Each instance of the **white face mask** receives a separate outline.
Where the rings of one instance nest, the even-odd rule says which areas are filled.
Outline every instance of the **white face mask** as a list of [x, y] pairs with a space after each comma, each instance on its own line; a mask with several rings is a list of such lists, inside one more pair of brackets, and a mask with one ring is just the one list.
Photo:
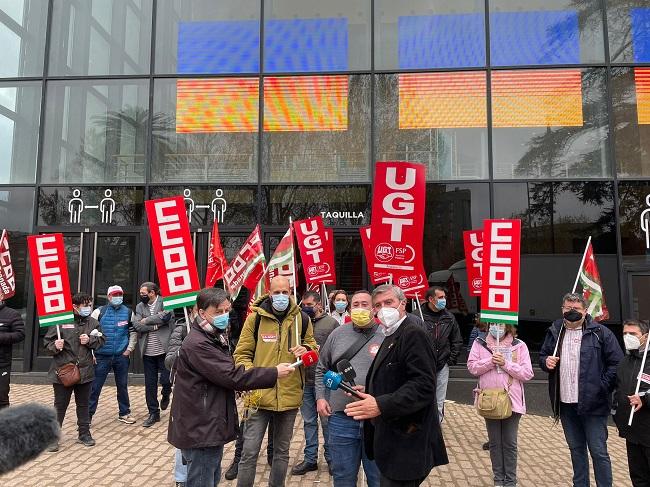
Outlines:
[[641, 345], [640, 339], [637, 337], [633, 335], [629, 334], [624, 334], [623, 339], [626, 350], [631, 351], [640, 349]]
[[389, 307], [382, 307], [377, 314], [377, 316], [381, 323], [386, 327], [390, 327], [399, 321], [400, 317], [399, 310], [395, 308]]

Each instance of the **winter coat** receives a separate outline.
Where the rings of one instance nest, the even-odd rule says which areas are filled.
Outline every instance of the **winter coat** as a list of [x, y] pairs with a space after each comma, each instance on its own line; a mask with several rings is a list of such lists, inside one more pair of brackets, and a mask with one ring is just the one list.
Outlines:
[[264, 389], [272, 387], [278, 379], [277, 369], [256, 367], [248, 370], [233, 363], [226, 335], [221, 333], [212, 335], [205, 331], [195, 322], [181, 347], [177, 361], [173, 396], [168, 431], [168, 442], [180, 449], [201, 448], [221, 446], [234, 440], [239, 432], [239, 422], [235, 399], [235, 390]]
[[[635, 394], [637, 381], [641, 367], [643, 349], [635, 350], [625, 355], [618, 365], [616, 387], [614, 398], [614, 421], [619, 431], [619, 435], [631, 443], [650, 448], [650, 383], [641, 380], [640, 391], [649, 394], [641, 396], [643, 407], [634, 413], [632, 426], [628, 426], [629, 417], [631, 409], [628, 397]], [[644, 373], [650, 375], [650, 361], [646, 361]]]
[[421, 479], [427, 476], [434, 466], [447, 464], [448, 460], [444, 441], [439, 423], [436, 402], [436, 373], [432, 346], [419, 318], [409, 314], [395, 332], [385, 338], [368, 372], [366, 380], [366, 392], [376, 398], [381, 414], [372, 420], [365, 420], [363, 426], [364, 444], [368, 458], [374, 459], [380, 472], [389, 479], [401, 481]]
[[534, 376], [529, 352], [525, 343], [508, 335], [499, 343], [499, 351], [505, 356], [505, 365], [498, 368], [492, 361], [492, 357], [497, 343], [490, 335], [487, 339], [477, 338], [474, 342], [467, 361], [468, 370], [473, 375], [479, 377], [478, 389], [497, 388], [505, 388], [508, 392], [512, 405], [512, 411], [521, 414], [526, 414], [526, 407], [523, 383], [529, 381]]
[[0, 368], [5, 368], [11, 366], [12, 356], [12, 348], [13, 344], [23, 341], [25, 337], [24, 323], [20, 314], [13, 309], [8, 307], [5, 303], [0, 303]]
[[170, 336], [167, 352], [164, 360], [164, 364], [167, 369], [171, 371], [179, 354], [182, 343], [187, 336], [188, 335], [187, 326], [184, 320], [182, 321], [178, 321]]
[[116, 307], [108, 304], [97, 309], [91, 316], [99, 321], [106, 339], [105, 345], [97, 350], [96, 355], [107, 356], [117, 356], [122, 354], [128, 349], [133, 352], [137, 341], [137, 333], [132, 325], [131, 318], [132, 313], [130, 309], [124, 305]]
[[[316, 342], [319, 348], [323, 346], [333, 330], [339, 326], [339, 322], [331, 316], [326, 314], [323, 314], [312, 321], [314, 336]], [[305, 368], [305, 385], [314, 386], [315, 384], [315, 376], [316, 364]]]
[[168, 349], [170, 335], [175, 323], [172, 311], [163, 311], [163, 300], [161, 296], [158, 296], [153, 315], [150, 312], [149, 306], [141, 302], [137, 304], [135, 314], [133, 318], [133, 325], [138, 334], [140, 353], [144, 355], [146, 347], [148, 333], [155, 330], [159, 330], [158, 335], [164, 350]]
[[[580, 353], [579, 375], [577, 411], [579, 415], [609, 415], [611, 407], [611, 394], [615, 387], [617, 366], [623, 355], [621, 348], [612, 332], [604, 326], [592, 320], [591, 316], [587, 314], [583, 327], [583, 332]], [[562, 365], [561, 353], [564, 334], [563, 319], [559, 319], [554, 322], [548, 330], [543, 344], [539, 354], [539, 364], [542, 369], [549, 373], [549, 393], [552, 407], [555, 417], [559, 417], [560, 397], [560, 369]], [[561, 358], [554, 370], [549, 370], [546, 365], [546, 358], [552, 355], [559, 337], [560, 341], [557, 354]]]
[[[105, 337], [102, 332], [99, 322], [90, 316], [83, 318], [75, 314], [73, 323], [59, 325], [61, 337], [64, 341], [64, 348], [60, 352], [55, 346], [57, 335], [56, 325], [50, 326], [44, 338], [44, 344], [47, 350], [53, 357], [48, 374], [48, 379], [54, 383], [60, 383], [56, 371], [60, 367], [69, 363], [77, 363], [80, 370], [81, 384], [91, 382], [94, 378], [94, 363], [91, 350], [97, 350], [105, 344]], [[79, 338], [83, 333], [89, 336], [88, 344], [82, 345]], [[91, 334], [96, 329], [95, 335]]]
[[438, 318], [427, 304], [422, 307], [422, 312], [425, 328], [432, 340], [434, 354], [436, 361], [436, 370], [441, 370], [446, 365], [456, 365], [460, 353], [463, 345], [463, 342], [458, 323], [452, 313], [445, 308]]
[[[288, 350], [296, 345], [296, 320], [298, 324], [298, 333], [301, 334], [301, 311], [292, 298], [281, 324], [272, 311], [271, 299], [268, 295], [264, 295], [255, 302], [251, 312], [244, 324], [234, 355], [235, 365], [244, 365], [248, 370], [252, 367], [273, 367], [281, 363], [293, 363], [297, 358]], [[259, 403], [259, 408], [274, 411], [285, 411], [298, 408], [302, 403], [304, 383], [304, 367], [300, 366], [298, 370], [276, 384], [273, 388], [264, 390]], [[313, 333], [313, 326], [307, 318], [307, 326], [302, 343], [307, 349], [316, 350], [317, 346]], [[256, 316], [260, 316], [258, 335], [254, 336]]]

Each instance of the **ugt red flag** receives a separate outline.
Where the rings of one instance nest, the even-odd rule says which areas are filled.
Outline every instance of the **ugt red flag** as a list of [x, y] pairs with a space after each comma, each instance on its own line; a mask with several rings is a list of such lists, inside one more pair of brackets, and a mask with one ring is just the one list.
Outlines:
[[602, 284], [595, 258], [591, 241], [589, 241], [585, 252], [582, 268], [581, 266], [579, 273], [579, 280], [583, 288], [583, 295], [587, 303], [587, 312], [592, 316], [595, 321], [604, 321], [610, 318], [605, 302]]
[[7, 231], [3, 230], [0, 239], [0, 292], [5, 300], [15, 295], [15, 276], [11, 260]]
[[264, 266], [265, 260], [260, 232], [260, 228], [258, 224], [249, 236], [237, 254], [224, 274], [224, 280], [228, 289], [232, 299], [235, 299], [238, 295], [242, 286], [246, 287], [252, 292], [262, 276], [264, 272]]
[[469, 296], [481, 296], [482, 281], [481, 276], [483, 253], [483, 230], [471, 230], [469, 231], [464, 231], [463, 234], [465, 257], [467, 278], [469, 291]]
[[328, 242], [325, 228], [321, 215], [307, 219], [296, 221], [293, 224], [301, 256], [305, 276], [308, 283], [335, 283], [335, 272], [333, 248], [333, 242]]
[[270, 284], [270, 280], [277, 276], [282, 276], [288, 279], [292, 288], [295, 288], [294, 278], [295, 270], [295, 261], [293, 245], [293, 233], [291, 228], [289, 228], [277, 246], [268, 264], [266, 278], [266, 287], [268, 291]]
[[184, 200], [181, 196], [145, 201], [145, 205], [161, 292], [164, 298], [164, 309], [169, 310], [193, 304], [200, 289], [200, 285]]
[[31, 268], [34, 285], [39, 323], [43, 327], [65, 323], [71, 323], [74, 319], [66, 257], [62, 233], [50, 234], [28, 236], [27, 241], [31, 264]]
[[228, 267], [227, 260], [221, 243], [217, 220], [215, 219], [213, 226], [212, 233], [208, 255], [205, 283], [206, 287], [213, 287], [216, 281], [222, 278]]

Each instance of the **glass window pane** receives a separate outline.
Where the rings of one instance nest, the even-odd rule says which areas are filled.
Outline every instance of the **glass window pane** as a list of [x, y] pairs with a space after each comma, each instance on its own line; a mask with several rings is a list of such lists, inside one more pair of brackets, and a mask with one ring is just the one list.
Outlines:
[[125, 81], [53, 81], [48, 84], [41, 181], [48, 183], [85, 183], [140, 182], [144, 180], [144, 166], [148, 120], [148, 81], [133, 80]]
[[648, 267], [650, 251], [650, 228], [648, 224], [650, 220], [650, 182], [646, 181], [632, 182], [619, 182], [619, 205], [622, 252], [626, 263], [633, 264], [643, 267]]
[[566, 177], [594, 178], [611, 176], [611, 168], [607, 152], [608, 124], [606, 96], [606, 78], [604, 69], [564, 69], [560, 70], [536, 70], [492, 71], [492, 107], [494, 178], [501, 179]]
[[274, 73], [315, 72], [357, 70], [369, 69], [370, 65], [370, 2], [363, 0], [330, 0], [326, 1], [312, 0], [265, 0], [264, 51], [264, 71]]
[[257, 159], [259, 115], [259, 78], [248, 78], [231, 77], [204, 79], [156, 79], [154, 91], [153, 146], [152, 180], [175, 182], [183, 181], [230, 182], [254, 183], [257, 179]]
[[145, 74], [150, 72], [150, 59], [152, 0], [144, 0], [137, 4], [130, 0], [55, 0], [52, 21], [49, 74], [58, 76], [73, 75], [110, 75]]
[[393, 0], [376, 0], [375, 5], [375, 68], [380, 69], [418, 69], [476, 67], [484, 66], [486, 57], [485, 42], [485, 25], [484, 0], [456, 0], [452, 1], [434, 0], [418, 0], [406, 2], [400, 2]]
[[607, 0], [607, 13], [608, 35], [610, 47], [610, 58], [612, 63], [650, 63], [650, 5], [647, 0]]
[[495, 66], [540, 65], [555, 65], [604, 62], [604, 42], [600, 2], [595, 0], [580, 1], [566, 0], [529, 0], [525, 2], [518, 0], [491, 0], [490, 5], [491, 64]]
[[224, 0], [217, 2], [213, 0], [176, 0], [157, 3], [156, 52], [156, 72], [186, 74], [259, 73], [260, 2], [256, 0]]
[[264, 78], [264, 108], [263, 181], [286, 182], [332, 181], [353, 182], [369, 180], [370, 91], [370, 75], [336, 75], [332, 76], [268, 77]]
[[375, 92], [376, 122], [375, 132], [376, 158], [380, 160], [403, 160], [425, 163], [429, 180], [462, 179], [483, 179], [488, 175], [486, 74], [482, 72], [458, 72], [454, 73], [412, 73], [385, 75], [377, 75]]
[[2, 62], [0, 62], [0, 77], [42, 76], [43, 66], [48, 5], [48, 0], [0, 0], [0, 44], [2, 48]]
[[34, 183], [37, 155], [39, 122], [40, 116], [41, 82], [0, 82], [0, 184], [15, 183]]
[[618, 173], [620, 177], [645, 177], [650, 176], [650, 68], [612, 68], [612, 93], [614, 138]]

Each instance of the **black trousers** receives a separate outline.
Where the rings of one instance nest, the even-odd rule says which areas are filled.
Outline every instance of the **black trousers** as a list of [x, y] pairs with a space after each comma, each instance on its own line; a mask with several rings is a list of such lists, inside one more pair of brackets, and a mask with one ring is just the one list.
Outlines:
[[626, 443], [630, 477], [633, 487], [650, 487], [650, 448], [639, 444], [630, 443], [628, 440]]
[[0, 367], [0, 409], [4, 408], [9, 406], [10, 379], [10, 378], [11, 366], [6, 367]]
[[91, 390], [92, 382], [88, 382], [83, 384], [77, 384], [70, 387], [66, 387], [58, 383], [53, 383], [54, 393], [54, 406], [57, 412], [57, 419], [60, 425], [63, 425], [64, 418], [73, 393], [74, 392], [76, 408], [77, 422], [79, 435], [85, 434], [90, 432], [89, 404], [89, 399]]
[[389, 479], [382, 474], [381, 473], [380, 480], [380, 487], [416, 487], [422, 484], [426, 477], [419, 480], [415, 480], [401, 481]]

